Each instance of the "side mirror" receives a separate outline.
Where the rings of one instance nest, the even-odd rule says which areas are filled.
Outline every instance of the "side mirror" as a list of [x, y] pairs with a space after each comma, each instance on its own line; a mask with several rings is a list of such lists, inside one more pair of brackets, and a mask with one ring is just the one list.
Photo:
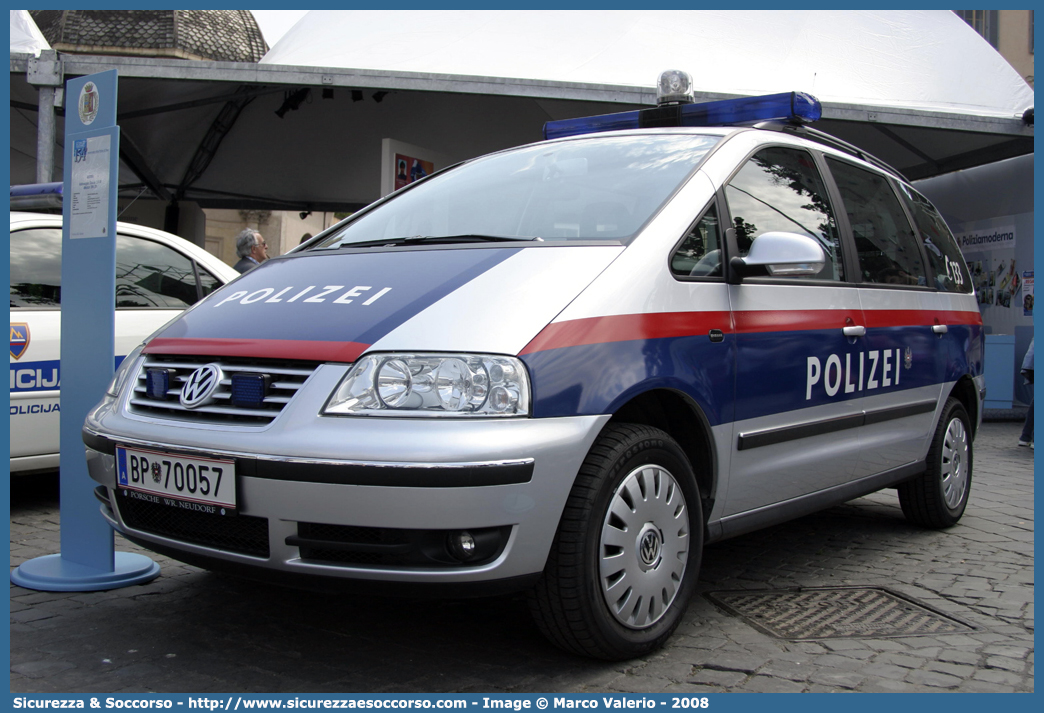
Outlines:
[[766, 271], [769, 276], [802, 276], [818, 274], [824, 267], [826, 260], [826, 253], [817, 241], [807, 236], [788, 232], [772, 231], [761, 234], [753, 241], [747, 257], [735, 257], [730, 260], [730, 267], [736, 283], [744, 277]]

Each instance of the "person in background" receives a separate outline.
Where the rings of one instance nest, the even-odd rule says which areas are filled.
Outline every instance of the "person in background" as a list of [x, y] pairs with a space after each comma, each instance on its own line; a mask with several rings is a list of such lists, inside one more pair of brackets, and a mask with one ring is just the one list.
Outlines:
[[261, 263], [268, 259], [267, 245], [262, 235], [254, 230], [246, 228], [237, 236], [236, 243], [237, 254], [241, 259], [233, 266], [239, 273], [244, 273], [256, 267]]
[[[1032, 394], [1031, 399], [1023, 430], [1018, 442], [1019, 446], [1028, 446], [1032, 449], [1034, 445], [1033, 419], [1034, 401]], [[1032, 387], [1034, 368], [1033, 364], [1034, 358], [1034, 340], [1032, 340], [1023, 361], [1021, 369], [1021, 373]]]

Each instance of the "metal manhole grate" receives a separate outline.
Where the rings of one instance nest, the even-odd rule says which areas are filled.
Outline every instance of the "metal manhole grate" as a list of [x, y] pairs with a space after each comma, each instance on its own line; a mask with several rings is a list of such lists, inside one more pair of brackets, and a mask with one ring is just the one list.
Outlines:
[[710, 600], [756, 627], [775, 637], [796, 641], [832, 638], [880, 638], [961, 633], [975, 631], [974, 627], [882, 588], [803, 588], [797, 589], [762, 591], [747, 590], [710, 592], [705, 594]]

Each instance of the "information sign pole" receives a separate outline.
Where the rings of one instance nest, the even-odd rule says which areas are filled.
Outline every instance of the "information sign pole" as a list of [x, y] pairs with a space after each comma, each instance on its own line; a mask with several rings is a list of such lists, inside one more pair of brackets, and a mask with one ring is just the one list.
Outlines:
[[66, 102], [63, 199], [60, 454], [60, 553], [28, 560], [11, 572], [12, 581], [22, 587], [48, 591], [85, 591], [111, 589], [149, 581], [159, 575], [159, 566], [144, 555], [114, 551], [114, 532], [98, 511], [99, 504], [93, 495], [94, 482], [88, 475], [81, 433], [86, 414], [101, 398], [114, 372], [116, 218], [119, 156], [119, 129], [116, 125], [117, 71], [111, 70], [68, 81], [66, 91]]

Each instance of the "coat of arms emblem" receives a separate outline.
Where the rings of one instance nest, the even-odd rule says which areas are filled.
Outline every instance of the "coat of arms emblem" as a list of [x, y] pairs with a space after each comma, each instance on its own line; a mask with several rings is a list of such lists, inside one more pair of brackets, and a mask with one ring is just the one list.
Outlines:
[[84, 125], [89, 125], [94, 121], [97, 116], [100, 103], [100, 99], [97, 85], [93, 82], [88, 82], [82, 87], [78, 102], [78, 114], [81, 121]]
[[18, 360], [23, 356], [29, 345], [30, 339], [29, 325], [26, 323], [10, 323], [10, 354], [13, 359]]

